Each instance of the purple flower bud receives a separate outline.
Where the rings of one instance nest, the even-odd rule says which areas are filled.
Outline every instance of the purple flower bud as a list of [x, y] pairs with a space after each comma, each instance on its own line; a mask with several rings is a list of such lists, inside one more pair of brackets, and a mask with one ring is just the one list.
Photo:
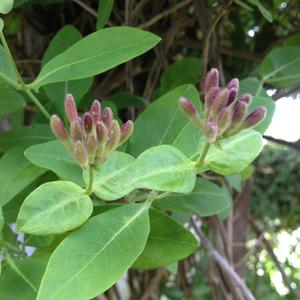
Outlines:
[[82, 168], [86, 169], [88, 166], [88, 159], [87, 150], [85, 146], [82, 141], [77, 141], [74, 146], [73, 150], [73, 154], [76, 160]]
[[218, 136], [221, 136], [230, 126], [232, 122], [233, 111], [232, 111], [231, 107], [226, 107], [222, 109], [218, 117], [217, 126], [218, 124]]
[[205, 137], [207, 143], [212, 143], [216, 142], [218, 134], [218, 129], [216, 125], [212, 123], [208, 122], [205, 126], [203, 130], [203, 134]]
[[63, 123], [60, 118], [56, 115], [52, 115], [50, 120], [50, 124], [52, 131], [58, 140], [63, 141], [67, 141], [68, 139], [68, 137], [66, 129]]
[[199, 115], [193, 103], [185, 97], [180, 97], [179, 101], [179, 105], [182, 111], [186, 117], [194, 123], [197, 127], [201, 127], [201, 123]]
[[110, 107], [106, 107], [103, 111], [101, 117], [102, 121], [106, 126], [108, 129], [111, 125], [113, 120], [113, 115], [112, 111]]
[[101, 105], [99, 101], [98, 100], [94, 100], [91, 106], [90, 110], [91, 116], [92, 114], [94, 124], [96, 124], [96, 123], [101, 121]]
[[266, 108], [262, 106], [257, 108], [249, 114], [248, 115], [244, 121], [241, 127], [243, 129], [250, 128], [255, 126], [258, 124], [265, 118], [266, 114]]
[[84, 112], [83, 119], [83, 125], [85, 133], [87, 134], [91, 132], [93, 128], [93, 118], [91, 114], [92, 113], [87, 112], [85, 114]]
[[227, 85], [227, 87], [229, 90], [233, 88], [237, 91], [238, 91], [239, 87], [239, 82], [238, 78], [235, 78], [231, 80]]
[[228, 103], [230, 104], [231, 103], [234, 101], [237, 95], [237, 90], [235, 88], [231, 88], [229, 91]]
[[226, 134], [231, 135], [237, 132], [237, 131], [239, 127], [242, 123], [246, 116], [248, 109], [248, 103], [239, 101], [234, 105], [233, 110], [232, 123], [228, 130], [227, 129]]
[[247, 103], [249, 105], [252, 101], [252, 95], [247, 93], [248, 94], [242, 94], [239, 99], [239, 101]]
[[82, 123], [80, 118], [78, 118], [71, 122], [70, 131], [70, 136], [73, 141], [73, 142], [82, 141], [83, 139], [83, 132]]
[[223, 108], [227, 106], [229, 94], [229, 91], [226, 87], [219, 92], [218, 93], [215, 98], [211, 104], [209, 111], [209, 118], [212, 120], [214, 120], [217, 116], [221, 110]]
[[111, 126], [110, 126], [108, 134], [106, 147], [109, 153], [110, 152], [114, 150], [114, 149], [118, 147], [120, 141], [121, 133], [120, 127], [117, 121], [115, 120], [114, 119]]
[[71, 94], [67, 94], [65, 101], [65, 112], [70, 123], [77, 119], [78, 118], [78, 114], [76, 106], [76, 104], [72, 95]]
[[205, 98], [204, 102], [205, 106], [204, 107], [206, 117], [208, 115], [212, 104], [215, 100], [216, 97], [219, 93], [221, 89], [218, 87], [212, 87], [209, 92], [205, 94]]
[[205, 78], [204, 88], [204, 92], [205, 94], [209, 92], [212, 87], [218, 87], [219, 85], [219, 72], [216, 68], [212, 68], [207, 74]]
[[119, 145], [123, 144], [131, 135], [134, 129], [134, 123], [130, 120], [128, 121], [122, 126], [120, 130], [121, 130], [120, 141]]
[[93, 134], [89, 134], [87, 138], [86, 144], [87, 146], [88, 160], [90, 164], [92, 164], [94, 163], [97, 149], [97, 141]]
[[96, 130], [97, 138], [99, 142], [100, 143], [104, 143], [105, 145], [107, 137], [108, 133], [108, 130], [105, 125], [102, 121], [101, 121], [96, 124]]

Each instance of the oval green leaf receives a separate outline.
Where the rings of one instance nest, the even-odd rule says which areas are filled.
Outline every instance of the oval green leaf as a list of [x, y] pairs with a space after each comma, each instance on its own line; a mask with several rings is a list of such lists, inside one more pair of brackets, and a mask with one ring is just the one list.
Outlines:
[[0, 12], [1, 14], [5, 14], [9, 13], [12, 9], [13, 8], [14, 0], [1, 0], [0, 3]]
[[78, 300], [84, 300], [93, 298], [102, 293], [112, 286], [129, 268], [141, 253], [145, 246], [150, 229], [148, 211], [149, 206], [146, 204], [130, 204], [106, 212], [98, 215], [92, 218], [83, 226], [69, 235], [56, 249], [51, 257], [41, 284], [37, 300], [75, 299]]
[[128, 27], [114, 27], [112, 28], [102, 29], [87, 36], [65, 51], [48, 62], [42, 69], [36, 80], [31, 84], [31, 88], [38, 90], [40, 86], [51, 83], [78, 79], [90, 77], [99, 74], [108, 70], [137, 56], [142, 54], [156, 45], [160, 39], [154, 34], [137, 29]]
[[150, 233], [145, 248], [142, 253], [134, 264], [132, 268], [145, 269], [151, 269], [166, 266], [187, 257], [196, 251], [199, 245], [193, 234], [170, 217], [156, 209], [150, 209], [149, 213], [150, 221]]
[[24, 201], [20, 209], [17, 220], [17, 231], [38, 235], [42, 235], [59, 234], [73, 229], [83, 224], [91, 214], [93, 209], [92, 201], [82, 188], [71, 182], [65, 181], [56, 181], [43, 184], [32, 192]]
[[16, 92], [11, 90], [1, 90], [0, 93], [0, 117], [7, 114], [20, 110], [25, 107], [26, 104], [22, 96]]

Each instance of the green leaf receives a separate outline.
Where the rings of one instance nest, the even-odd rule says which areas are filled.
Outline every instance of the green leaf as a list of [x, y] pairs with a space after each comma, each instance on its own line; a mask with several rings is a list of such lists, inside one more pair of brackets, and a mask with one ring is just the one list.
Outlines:
[[59, 234], [73, 229], [83, 224], [91, 214], [93, 209], [92, 201], [82, 188], [71, 182], [65, 181], [56, 181], [43, 184], [32, 192], [24, 201], [21, 207], [17, 220], [17, 231], [38, 235]]
[[65, 51], [48, 62], [42, 69], [36, 80], [30, 86], [36, 90], [38, 90], [40, 86], [51, 83], [78, 79], [90, 77], [102, 73], [143, 53], [150, 49], [158, 43], [160, 39], [156, 35], [138, 29], [127, 27], [114, 27], [112, 28], [102, 29], [87, 36]]
[[177, 61], [168, 67], [163, 73], [161, 77], [160, 85], [160, 89], [161, 94], [167, 93], [169, 91], [181, 85], [186, 84], [191, 84], [195, 85], [198, 81], [202, 70], [201, 65], [201, 61], [199, 58], [187, 57]]
[[132, 174], [132, 178], [129, 184], [137, 188], [145, 188], [154, 190], [187, 193], [192, 191], [195, 183], [196, 175], [195, 169], [193, 163], [182, 153], [177, 149], [168, 145], [160, 145], [149, 149], [142, 153], [136, 160], [134, 168], [134, 173]]
[[241, 172], [243, 170], [256, 158], [261, 151], [263, 146], [262, 142], [262, 138], [261, 134], [254, 130], [250, 129], [249, 130], [245, 130], [238, 134], [234, 136], [224, 140], [220, 149], [217, 145], [212, 145], [206, 157], [205, 162], [205, 166], [211, 170], [217, 173], [225, 176]]
[[170, 217], [156, 209], [150, 209], [149, 213], [150, 221], [150, 232], [145, 249], [134, 264], [132, 268], [145, 269], [151, 269], [165, 266], [187, 257], [196, 251], [198, 247], [198, 243], [192, 233], [183, 227]]
[[150, 147], [163, 144], [173, 144], [177, 138], [181, 135], [186, 126], [189, 126], [190, 121], [186, 118], [180, 110], [178, 105], [178, 101], [181, 96], [184, 96], [190, 99], [198, 109], [201, 112], [201, 104], [199, 98], [198, 92], [194, 86], [188, 84], [179, 87], [168, 93], [163, 96], [147, 107], [147, 109], [140, 114], [135, 123], [135, 129], [133, 135], [130, 140], [129, 152], [135, 156], [138, 155]]
[[262, 122], [253, 128], [263, 134], [267, 129], [271, 123], [275, 110], [275, 104], [273, 99], [267, 95], [266, 91], [265, 90], [260, 82], [257, 78], [251, 77], [253, 78], [247, 78], [243, 79], [240, 83], [240, 94], [247, 93], [249, 93], [253, 95], [253, 100], [251, 104], [250, 103], [249, 111], [252, 111], [259, 106], [263, 106], [266, 107], [267, 111], [266, 117], [263, 122]]
[[[126, 195], [131, 192], [134, 187], [128, 184], [128, 179], [132, 176], [134, 163], [135, 159], [130, 155], [125, 153], [114, 151], [110, 157], [107, 162], [102, 165], [99, 171], [94, 171], [94, 179], [93, 190], [97, 196], [103, 200], [109, 201], [118, 199]], [[85, 171], [84, 176], [86, 183], [88, 180], [88, 175]]]
[[259, 10], [262, 15], [268, 22], [272, 23], [273, 19], [271, 12], [264, 7], [259, 0], [248, 0], [248, 2], [249, 2], [256, 6]]
[[44, 254], [42, 255], [36, 255], [19, 260], [14, 259], [13, 262], [16, 268], [12, 268], [8, 263], [3, 269], [3, 273], [0, 277], [1, 300], [29, 300], [36, 299], [38, 289], [44, 272], [48, 261], [50, 256], [49, 254]]
[[26, 104], [22, 96], [16, 92], [11, 90], [0, 90], [0, 117], [7, 114], [20, 110], [25, 107]]
[[201, 178], [197, 178], [196, 184], [194, 190], [190, 193], [186, 195], [184, 194], [173, 194], [166, 198], [155, 200], [154, 205], [161, 209], [170, 210], [175, 212], [186, 213], [196, 213], [202, 217], [211, 216], [217, 214], [230, 206], [232, 201], [230, 196], [228, 192], [225, 187], [220, 187], [213, 183], [207, 180]]
[[114, 2], [114, 0], [99, 0], [98, 11], [98, 15], [97, 22], [96, 26], [97, 30], [102, 29], [106, 24], [109, 19], [110, 16], [113, 8]]
[[[54, 83], [44, 86], [45, 93], [51, 102], [59, 109], [60, 113], [64, 113], [64, 100], [67, 93], [71, 92], [75, 98], [76, 102], [79, 103], [80, 99], [84, 96], [89, 89], [92, 83], [92, 78], [86, 78], [84, 79]], [[72, 46], [77, 42], [82, 39], [81, 33], [72, 25], [67, 25], [60, 29], [57, 33], [52, 40], [43, 57], [42, 66], [43, 66], [49, 61], [57, 56]]]
[[26, 159], [23, 153], [25, 148], [21, 147], [17, 147], [6, 152], [4, 156], [0, 160], [0, 206], [2, 206], [8, 202], [28, 185], [41, 175], [47, 171], [38, 167], [34, 165]]
[[10, 61], [6, 51], [1, 45], [0, 47], [0, 86], [5, 86], [9, 85], [10, 86], [16, 87], [18, 86], [16, 73], [10, 63]]
[[42, 143], [48, 141], [53, 140], [54, 137], [48, 125], [43, 125], [37, 124], [39, 125], [35, 125], [14, 129], [0, 134], [0, 148], [5, 151], [18, 146], [23, 146], [24, 148], [29, 147], [34, 144]]
[[[0, 19], [0, 31], [3, 31], [4, 25], [3, 19], [1, 17]], [[0, 274], [1, 276], [1, 272]]]
[[13, 0], [1, 0], [0, 3], [0, 13], [2, 14], [6, 14], [10, 12], [12, 10], [14, 2]]
[[52, 141], [40, 144], [34, 145], [29, 148], [25, 151], [25, 157], [33, 163], [43, 168], [48, 169], [52, 171], [56, 174], [62, 179], [66, 180], [71, 181], [81, 186], [84, 186], [82, 175], [82, 171], [78, 164], [74, 161], [73, 157], [69, 154], [65, 147], [58, 141]]
[[149, 223], [148, 210], [149, 206], [144, 204], [130, 204], [106, 212], [96, 216], [87, 221], [81, 228], [71, 233], [56, 249], [51, 257], [41, 284], [37, 300], [75, 299], [78, 300], [84, 300], [93, 298], [102, 293], [112, 286], [129, 268], [141, 253], [145, 246], [149, 232]]
[[[141, 109], [145, 108], [146, 104], [147, 103], [145, 99], [141, 97], [130, 93], [126, 91], [121, 91], [107, 98], [107, 101], [109, 101], [114, 103], [119, 110], [122, 109], [127, 108], [131, 106], [137, 107], [137, 108]], [[105, 103], [106, 101], [105, 101], [101, 103]]]
[[295, 85], [300, 82], [300, 56], [299, 58], [300, 47], [291, 47], [282, 47], [276, 48], [272, 50], [267, 55], [262, 62], [260, 66], [260, 74], [263, 78], [263, 81], [272, 85], [276, 87], [290, 87]]

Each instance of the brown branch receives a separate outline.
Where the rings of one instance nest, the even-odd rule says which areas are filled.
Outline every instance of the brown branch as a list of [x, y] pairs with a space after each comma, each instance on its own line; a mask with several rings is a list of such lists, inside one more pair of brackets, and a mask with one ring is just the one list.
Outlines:
[[300, 151], [300, 139], [295, 142], [291, 142], [284, 140], [275, 138], [271, 136], [266, 135], [262, 136], [267, 140], [281, 145], [287, 146], [295, 150]]
[[289, 278], [286, 274], [282, 266], [278, 260], [274, 252], [271, 244], [267, 238], [266, 238], [264, 233], [256, 224], [252, 218], [251, 217], [249, 221], [253, 230], [257, 236], [262, 236], [262, 243], [264, 244], [265, 248], [270, 255], [274, 263], [281, 274], [283, 282], [289, 290], [291, 294], [295, 295], [295, 299], [299, 300], [300, 298], [300, 291], [295, 288], [292, 287], [291, 282]]

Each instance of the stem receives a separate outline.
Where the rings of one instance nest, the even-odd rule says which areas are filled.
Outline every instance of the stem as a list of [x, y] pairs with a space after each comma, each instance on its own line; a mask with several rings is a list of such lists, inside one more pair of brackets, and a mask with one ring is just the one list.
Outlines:
[[209, 150], [211, 144], [207, 143], [205, 143], [204, 147], [200, 156], [196, 162], [195, 165], [198, 169], [199, 168], [203, 167], [205, 158]]
[[4, 48], [5, 48], [6, 52], [7, 52], [10, 63], [13, 68], [15, 72], [20, 85], [20, 87], [27, 95], [32, 101], [40, 110], [44, 115], [47, 119], [50, 119], [50, 115], [48, 112], [38, 99], [37, 99], [26, 85], [23, 80], [17, 68], [10, 50], [7, 43], [4, 35], [2, 31], [0, 31], [0, 39]]
[[86, 194], [90, 195], [93, 191], [94, 174], [94, 169], [92, 168], [90, 168], [89, 171], [89, 179], [88, 186], [86, 188]]

